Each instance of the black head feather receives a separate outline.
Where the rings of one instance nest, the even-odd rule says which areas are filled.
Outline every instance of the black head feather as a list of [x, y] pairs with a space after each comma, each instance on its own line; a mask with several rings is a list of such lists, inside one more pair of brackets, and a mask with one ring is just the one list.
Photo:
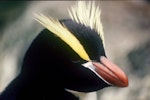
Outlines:
[[69, 20], [62, 20], [61, 22], [65, 25], [70, 32], [74, 34], [72, 35], [75, 35], [80, 42], [81, 43], [88, 54], [91, 60], [98, 61], [99, 61], [100, 57], [101, 56], [105, 56], [105, 53], [102, 40], [99, 36], [99, 35], [96, 31], [91, 29], [90, 27], [80, 24], [76, 23], [75, 21]]

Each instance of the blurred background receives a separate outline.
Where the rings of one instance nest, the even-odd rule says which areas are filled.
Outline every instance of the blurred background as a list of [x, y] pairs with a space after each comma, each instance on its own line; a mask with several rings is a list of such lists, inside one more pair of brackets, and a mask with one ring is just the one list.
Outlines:
[[[101, 15], [105, 35], [105, 39], [106, 53], [109, 59], [111, 60], [123, 69], [129, 78], [129, 86], [126, 88], [111, 87], [100, 90], [97, 93], [98, 100], [149, 100], [150, 98], [150, 38], [150, 0], [122, 0], [124, 1], [118, 0], [107, 0], [101, 1], [96, 1], [96, 4], [100, 6], [102, 12]], [[68, 11], [71, 5], [75, 4], [75, 1], [19, 1], [1, 1], [0, 4], [0, 92], [4, 89], [19, 72], [22, 61], [24, 54], [28, 48], [28, 47], [37, 34], [44, 28], [33, 19], [33, 13], [42, 13], [46, 15], [60, 19], [69, 18]]]

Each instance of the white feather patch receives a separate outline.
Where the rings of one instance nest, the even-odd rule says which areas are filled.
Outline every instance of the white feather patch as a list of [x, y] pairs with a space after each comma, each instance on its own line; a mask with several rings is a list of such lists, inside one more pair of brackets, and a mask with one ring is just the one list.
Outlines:
[[92, 71], [100, 78], [106, 83], [110, 85], [112, 85], [108, 82], [101, 76], [95, 71], [95, 66], [91, 63], [93, 62], [87, 62], [81, 65], [91, 70]]

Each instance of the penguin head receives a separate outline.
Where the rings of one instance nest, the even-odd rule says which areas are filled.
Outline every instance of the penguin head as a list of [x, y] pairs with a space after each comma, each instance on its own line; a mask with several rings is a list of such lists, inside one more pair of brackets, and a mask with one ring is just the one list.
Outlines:
[[104, 48], [104, 39], [100, 36], [99, 35], [96, 31], [91, 29], [90, 27], [80, 24], [77, 23], [71, 20], [64, 20], [62, 22], [73, 35], [78, 39], [80, 43], [83, 47], [88, 57], [88, 59], [79, 57], [73, 60], [72, 61], [72, 62], [76, 62], [81, 64], [83, 68], [84, 67], [85, 67], [89, 69], [93, 72], [106, 83], [109, 85], [119, 86], [120, 87], [124, 87], [128, 86], [128, 81], [127, 77], [123, 71], [116, 65], [111, 62], [106, 56]]
[[[87, 74], [87, 78], [89, 80], [88, 78], [94, 78], [98, 84], [95, 84], [96, 86], [101, 83], [100, 87], [97, 88], [101, 88], [113, 85], [114, 86], [123, 87], [127, 87], [128, 85], [128, 80], [127, 76], [118, 66], [113, 63], [106, 57], [105, 50], [104, 38], [103, 27], [100, 18], [101, 10], [100, 12], [99, 7], [96, 7], [94, 2], [89, 2], [88, 5], [85, 1], [80, 1], [68, 11], [71, 17], [71, 19], [58, 20], [50, 17], [46, 17], [45, 15], [41, 14], [35, 14], [35, 19], [45, 27], [56, 36], [58, 37], [65, 43], [69, 46], [74, 53], [70, 54], [69, 58], [72, 64], [71, 65], [80, 69], [80, 70], [84, 70], [83, 73], [89, 73], [91, 74]], [[89, 76], [91, 75], [95, 76], [93, 77]], [[83, 74], [82, 78], [85, 75]], [[70, 51], [66, 51], [66, 53], [68, 52]], [[78, 75], [82, 75], [82, 73]], [[89, 84], [91, 83], [93, 82], [89, 82]], [[94, 90], [96, 89], [92, 89], [90, 90]], [[83, 78], [79, 79], [82, 80], [82, 79]], [[78, 83], [73, 83], [76, 84]], [[79, 89], [74, 89], [77, 90]]]

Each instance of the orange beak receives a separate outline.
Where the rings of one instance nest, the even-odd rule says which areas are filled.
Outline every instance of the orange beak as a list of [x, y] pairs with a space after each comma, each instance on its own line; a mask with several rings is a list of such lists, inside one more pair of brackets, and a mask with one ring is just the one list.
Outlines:
[[103, 55], [100, 59], [100, 61], [101, 63], [96, 62], [92, 62], [95, 67], [95, 71], [104, 79], [111, 84], [115, 86], [122, 87], [127, 87], [128, 85], [128, 79], [126, 75], [118, 66], [114, 64], [105, 57]]

